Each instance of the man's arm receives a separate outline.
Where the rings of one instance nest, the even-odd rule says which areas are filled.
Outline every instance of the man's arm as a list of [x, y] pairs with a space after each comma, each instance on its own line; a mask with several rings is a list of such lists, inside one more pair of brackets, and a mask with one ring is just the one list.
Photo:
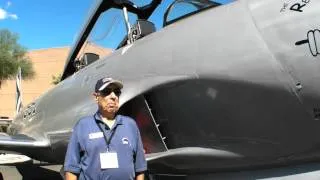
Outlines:
[[136, 180], [144, 180], [144, 173], [143, 172], [136, 175]]
[[140, 133], [138, 127], [136, 126], [137, 133], [136, 136], [136, 143], [135, 158], [134, 158], [135, 160], [134, 165], [135, 163], [136, 180], [142, 180], [146, 179], [143, 177], [145, 177], [144, 173], [147, 169], [147, 165], [145, 157], [145, 153], [144, 151], [142, 142]]
[[81, 169], [80, 164], [80, 159], [81, 159], [80, 155], [81, 147], [80, 149], [80, 144], [78, 138], [78, 126], [76, 125], [73, 130], [68, 146], [65, 158], [64, 166], [65, 176], [66, 180], [77, 180], [77, 176], [80, 172]]
[[[66, 172], [65, 175], [65, 180], [77, 180], [77, 175], [74, 174], [70, 172]], [[143, 179], [142, 178], [142, 180], [143, 180]]]

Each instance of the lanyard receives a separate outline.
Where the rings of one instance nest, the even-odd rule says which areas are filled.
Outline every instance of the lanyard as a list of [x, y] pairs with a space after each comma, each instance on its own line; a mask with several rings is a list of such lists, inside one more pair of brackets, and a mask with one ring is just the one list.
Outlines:
[[112, 129], [111, 130], [111, 134], [109, 138], [108, 137], [105, 133], [105, 130], [104, 132], [100, 124], [96, 121], [97, 124], [99, 128], [102, 132], [107, 146], [107, 152], [109, 152], [109, 147], [111, 140], [113, 137], [115, 133], [117, 126], [117, 125]]

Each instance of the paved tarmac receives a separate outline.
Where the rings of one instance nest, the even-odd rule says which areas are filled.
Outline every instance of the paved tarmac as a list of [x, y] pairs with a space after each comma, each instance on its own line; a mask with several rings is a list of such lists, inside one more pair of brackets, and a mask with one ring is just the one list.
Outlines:
[[[308, 180], [320, 180], [320, 163], [311, 163], [307, 164], [299, 165], [267, 169], [257, 170], [251, 171], [229, 172], [210, 174], [194, 176], [195, 177], [177, 177], [173, 178], [163, 177], [157, 177], [153, 180], [216, 180], [214, 179], [221, 180], [301, 180], [299, 179]], [[36, 161], [29, 161], [23, 163], [8, 165], [0, 165], [0, 171], [2, 174], [4, 180], [63, 180], [60, 174], [61, 165], [46, 164]]]
[[43, 179], [50, 180], [63, 180], [63, 179], [60, 174], [61, 165], [44, 164], [40, 162], [36, 161], [30, 161], [22, 163], [9, 165], [3, 166], [5, 165], [0, 165], [0, 171], [2, 174], [4, 180], [45, 180]]

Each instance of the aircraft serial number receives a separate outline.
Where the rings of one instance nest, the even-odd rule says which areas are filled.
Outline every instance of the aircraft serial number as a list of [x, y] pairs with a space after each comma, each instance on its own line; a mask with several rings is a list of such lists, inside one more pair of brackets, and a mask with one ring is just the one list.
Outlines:
[[35, 103], [33, 103], [29, 105], [25, 111], [23, 115], [23, 120], [27, 120], [33, 117], [36, 113], [36, 107]]

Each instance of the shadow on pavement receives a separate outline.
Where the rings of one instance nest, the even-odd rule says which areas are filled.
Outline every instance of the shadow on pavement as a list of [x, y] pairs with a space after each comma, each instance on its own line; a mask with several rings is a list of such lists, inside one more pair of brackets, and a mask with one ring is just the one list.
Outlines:
[[22, 178], [23, 176], [22, 180], [44, 180], [42, 179], [51, 180], [63, 180], [63, 179], [60, 174], [58, 170], [58, 172], [54, 170], [46, 168], [43, 165], [39, 164], [34, 164], [31, 162], [28, 163], [18, 164], [16, 167], [17, 171], [21, 174]]

